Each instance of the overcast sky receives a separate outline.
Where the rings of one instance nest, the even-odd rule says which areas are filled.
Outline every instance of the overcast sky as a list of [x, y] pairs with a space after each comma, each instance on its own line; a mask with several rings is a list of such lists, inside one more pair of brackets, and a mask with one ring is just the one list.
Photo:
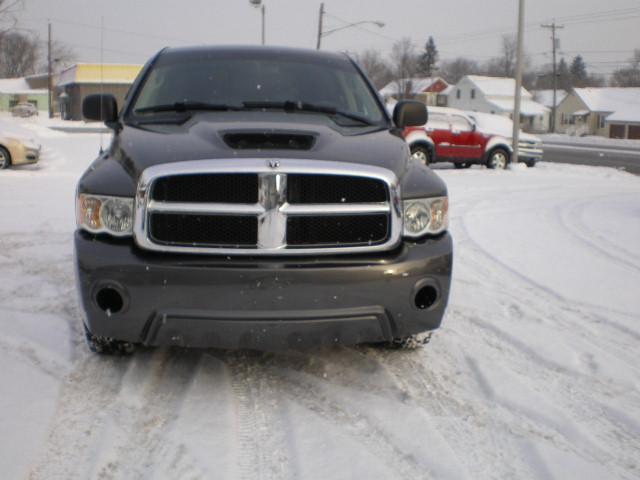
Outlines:
[[[45, 39], [47, 18], [52, 20], [54, 37], [71, 45], [80, 61], [100, 61], [100, 18], [104, 16], [104, 62], [141, 63], [163, 46], [197, 44], [254, 44], [260, 42], [260, 14], [246, 0], [25, 0], [25, 6], [19, 17], [20, 25], [35, 30]], [[371, 47], [387, 55], [394, 40], [407, 36], [421, 47], [430, 34], [434, 36], [443, 59], [461, 55], [482, 61], [498, 53], [501, 35], [515, 30], [518, 0], [453, 0], [445, 1], [417, 0], [326, 0], [325, 30], [349, 23], [364, 20], [383, 21], [386, 27], [368, 26], [343, 30], [323, 37], [323, 49], [358, 52]], [[582, 52], [592, 72], [609, 73], [630, 57], [633, 48], [640, 48], [640, 0], [527, 0], [525, 46], [535, 64], [550, 62], [550, 32], [539, 27], [540, 23], [556, 20], [566, 27], [559, 32], [562, 50], [567, 60]], [[265, 0], [267, 15], [267, 44], [315, 48], [319, 0]]]

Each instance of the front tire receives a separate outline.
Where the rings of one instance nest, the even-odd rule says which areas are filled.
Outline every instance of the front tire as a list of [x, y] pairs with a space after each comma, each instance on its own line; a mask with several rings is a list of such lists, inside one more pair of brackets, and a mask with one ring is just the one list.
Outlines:
[[505, 170], [510, 160], [509, 154], [505, 149], [501, 148], [497, 148], [492, 150], [489, 156], [487, 163], [487, 167], [491, 169], [498, 169]]
[[11, 157], [8, 151], [8, 150], [3, 147], [0, 147], [0, 169], [4, 169], [8, 168], [11, 164]]
[[404, 337], [395, 338], [388, 342], [381, 343], [375, 345], [377, 346], [391, 350], [416, 350], [422, 348], [430, 342], [433, 332], [429, 331], [423, 333], [411, 335]]
[[132, 353], [135, 349], [135, 345], [129, 342], [118, 340], [108, 337], [102, 337], [92, 334], [89, 330], [86, 325], [83, 324], [86, 342], [91, 352], [104, 355], [127, 355]]
[[421, 145], [411, 146], [410, 152], [411, 151], [412, 158], [425, 165], [429, 165], [431, 162], [431, 154], [430, 150], [426, 147]]

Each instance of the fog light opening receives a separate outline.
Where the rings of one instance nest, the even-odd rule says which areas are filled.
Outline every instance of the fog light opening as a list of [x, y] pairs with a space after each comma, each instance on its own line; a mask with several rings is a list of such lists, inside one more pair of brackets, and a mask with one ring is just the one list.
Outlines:
[[424, 286], [416, 293], [415, 298], [415, 304], [417, 308], [422, 310], [430, 308], [437, 300], [438, 296], [437, 290], [432, 286]]
[[115, 288], [109, 287], [104, 287], [99, 290], [96, 295], [96, 302], [99, 308], [108, 315], [118, 313], [123, 309], [124, 303], [122, 295]]

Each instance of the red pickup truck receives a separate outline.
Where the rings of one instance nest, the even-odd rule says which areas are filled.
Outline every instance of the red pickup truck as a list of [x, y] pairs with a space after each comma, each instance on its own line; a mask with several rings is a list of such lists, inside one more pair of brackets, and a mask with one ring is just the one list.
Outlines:
[[[429, 122], [424, 126], [406, 128], [402, 134], [409, 145], [414, 158], [426, 164], [438, 162], [453, 162], [456, 168], [467, 168], [474, 164], [485, 165], [489, 168], [505, 169], [510, 161], [513, 152], [509, 130], [500, 121], [511, 123], [509, 119], [493, 115], [470, 113], [455, 109], [439, 107], [429, 107]], [[519, 144], [519, 160], [532, 167], [542, 156], [541, 141], [537, 137], [522, 132]]]

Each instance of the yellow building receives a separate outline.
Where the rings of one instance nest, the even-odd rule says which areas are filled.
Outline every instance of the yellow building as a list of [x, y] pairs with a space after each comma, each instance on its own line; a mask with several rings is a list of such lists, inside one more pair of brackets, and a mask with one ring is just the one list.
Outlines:
[[78, 63], [64, 70], [60, 74], [56, 87], [56, 94], [62, 119], [79, 120], [83, 119], [82, 112], [82, 101], [88, 95], [98, 93], [106, 93], [114, 95], [120, 107], [128, 91], [143, 66], [136, 64], [108, 64]]

